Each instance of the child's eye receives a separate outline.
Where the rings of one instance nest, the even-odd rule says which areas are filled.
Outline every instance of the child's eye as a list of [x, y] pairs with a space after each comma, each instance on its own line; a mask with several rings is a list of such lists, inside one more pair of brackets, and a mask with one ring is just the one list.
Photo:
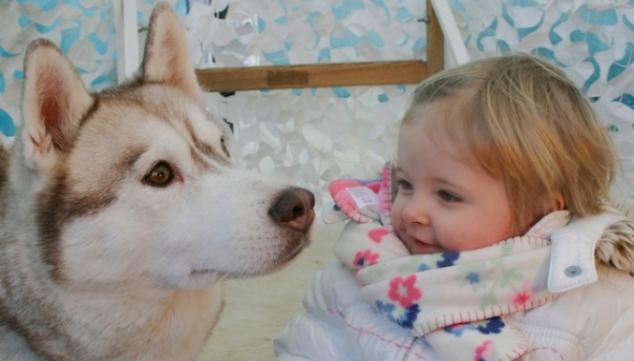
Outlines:
[[412, 184], [406, 180], [400, 179], [396, 181], [398, 182], [397, 183], [399, 190], [403, 190], [405, 191], [412, 190], [413, 188]]
[[439, 190], [437, 193], [440, 199], [446, 202], [459, 202], [463, 200], [457, 195], [451, 192], [444, 190]]

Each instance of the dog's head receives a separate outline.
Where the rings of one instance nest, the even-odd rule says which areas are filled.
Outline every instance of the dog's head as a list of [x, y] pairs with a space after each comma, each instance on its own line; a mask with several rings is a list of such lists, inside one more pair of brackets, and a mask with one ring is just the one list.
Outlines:
[[71, 64], [51, 42], [39, 40], [30, 45], [25, 60], [25, 86], [23, 102], [23, 128], [15, 148], [20, 155], [12, 184], [21, 197], [32, 200], [42, 258], [56, 281], [82, 285], [124, 284], [169, 287], [202, 287], [220, 278], [248, 276], [273, 270], [296, 255], [306, 243], [306, 236], [314, 218], [312, 194], [237, 168], [232, 165], [227, 127], [207, 112], [195, 73], [189, 61], [185, 34], [174, 12], [168, 6], [158, 5], [152, 14], [142, 67], [137, 78], [124, 85], [95, 94], [88, 93]]

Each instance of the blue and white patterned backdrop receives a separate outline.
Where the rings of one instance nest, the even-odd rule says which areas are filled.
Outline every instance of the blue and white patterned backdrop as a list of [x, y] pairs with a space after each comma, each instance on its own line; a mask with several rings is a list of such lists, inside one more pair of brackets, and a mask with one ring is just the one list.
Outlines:
[[0, 0], [0, 132], [5, 135], [12, 136], [21, 122], [20, 115], [20, 104], [22, 92], [23, 66], [23, 55], [30, 41], [37, 38], [46, 38], [56, 43], [75, 65], [85, 83], [94, 91], [114, 83], [116, 79], [116, 67], [115, 26], [113, 20], [112, 0]]
[[634, 12], [634, 0], [559, 0], [555, 1], [537, 0], [452, 0], [451, 4], [469, 51], [474, 59], [494, 54], [503, 54], [519, 50], [539, 55], [562, 67], [593, 103], [595, 109], [613, 136], [620, 151], [630, 197], [634, 198], [634, 108]]
[[[419, 0], [212, 0], [170, 0], [186, 25], [194, 63], [200, 67], [208, 67], [413, 59], [425, 57], [425, 1]], [[209, 107], [236, 125], [235, 153], [241, 163], [265, 173], [284, 177], [312, 189], [323, 189], [330, 179], [348, 175], [372, 177], [382, 162], [393, 157], [398, 120], [406, 107], [413, 86], [392, 86], [240, 92], [231, 97], [208, 94]], [[621, 153], [629, 186], [634, 179], [634, 0], [450, 0], [451, 5], [472, 58], [520, 50], [533, 52], [560, 65], [588, 96], [615, 139]], [[19, 121], [23, 53], [29, 41], [37, 37], [46, 37], [58, 44], [77, 66], [86, 84], [94, 90], [114, 83], [116, 52], [112, 0], [0, 0], [0, 132], [12, 136]], [[144, 29], [155, 0], [138, 0], [138, 17], [141, 45], [145, 34]]]

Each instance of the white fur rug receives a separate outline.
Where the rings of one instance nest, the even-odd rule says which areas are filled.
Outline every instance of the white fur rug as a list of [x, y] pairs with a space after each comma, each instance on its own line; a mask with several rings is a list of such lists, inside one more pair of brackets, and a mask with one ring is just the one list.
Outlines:
[[196, 361], [231, 361], [274, 360], [273, 340], [279, 336], [290, 319], [303, 311], [302, 301], [304, 292], [316, 271], [328, 263], [334, 260], [333, 245], [344, 223], [333, 225], [314, 224], [311, 245], [287, 267], [274, 274], [251, 279], [229, 281], [225, 285], [225, 306], [222, 314], [209, 342], [201, 355]]

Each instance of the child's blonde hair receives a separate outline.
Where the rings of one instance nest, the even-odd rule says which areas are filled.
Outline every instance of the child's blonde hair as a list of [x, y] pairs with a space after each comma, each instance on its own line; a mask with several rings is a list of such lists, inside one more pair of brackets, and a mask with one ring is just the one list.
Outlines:
[[610, 186], [614, 178], [618, 160], [610, 137], [596, 117], [587, 100], [561, 70], [541, 59], [524, 53], [481, 60], [441, 72], [423, 81], [414, 94], [413, 102], [403, 120], [403, 125], [412, 122], [421, 106], [437, 100], [446, 100], [455, 111], [466, 112], [460, 116], [447, 116], [437, 129], [441, 129], [454, 140], [458, 150], [494, 177], [503, 181], [509, 201], [515, 213], [513, 221], [516, 229], [537, 212], [541, 212], [560, 195], [564, 197], [565, 206], [575, 217], [599, 213], [604, 201], [608, 199]]

